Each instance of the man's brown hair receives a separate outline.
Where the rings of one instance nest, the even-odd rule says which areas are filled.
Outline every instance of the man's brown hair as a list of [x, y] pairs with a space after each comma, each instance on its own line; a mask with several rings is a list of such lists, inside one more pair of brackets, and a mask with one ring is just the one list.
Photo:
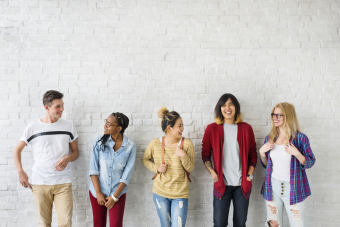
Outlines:
[[54, 99], [61, 99], [63, 98], [63, 94], [57, 91], [53, 90], [50, 90], [46, 92], [43, 97], [43, 103], [44, 107], [46, 105], [51, 106], [52, 103]]

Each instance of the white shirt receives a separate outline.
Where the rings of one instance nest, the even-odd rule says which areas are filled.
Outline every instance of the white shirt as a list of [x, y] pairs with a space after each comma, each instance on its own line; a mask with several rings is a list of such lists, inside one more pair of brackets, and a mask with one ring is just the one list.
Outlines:
[[43, 123], [39, 119], [29, 124], [26, 128], [20, 140], [25, 142], [27, 145], [31, 145], [33, 153], [34, 163], [32, 170], [32, 180], [31, 184], [36, 185], [54, 185], [67, 183], [71, 183], [71, 166], [69, 162], [64, 170], [60, 171], [55, 170], [56, 163], [62, 158], [70, 154], [70, 143], [77, 139], [78, 135], [75, 126], [71, 121], [60, 119], [54, 123]]
[[273, 167], [272, 177], [275, 179], [283, 181], [290, 182], [290, 171], [291, 155], [286, 152], [285, 151], [284, 145], [278, 145], [274, 144], [274, 148], [270, 151], [270, 158], [272, 159]]
[[[180, 146], [181, 144], [182, 137], [178, 144], [177, 146]], [[159, 140], [162, 144], [162, 138], [164, 137], [159, 137]]]
[[231, 124], [223, 123], [224, 137], [222, 165], [223, 173], [225, 181], [225, 185], [232, 186], [239, 186], [241, 185], [242, 173], [240, 156], [240, 152], [239, 145], [237, 139], [238, 128], [237, 124]]

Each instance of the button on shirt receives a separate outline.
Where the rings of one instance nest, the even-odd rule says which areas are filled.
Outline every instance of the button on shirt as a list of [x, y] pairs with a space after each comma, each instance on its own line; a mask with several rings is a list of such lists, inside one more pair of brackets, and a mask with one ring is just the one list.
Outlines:
[[[99, 135], [94, 141], [91, 155], [90, 164], [90, 168], [89, 175], [98, 175], [101, 192], [106, 196], [111, 196], [116, 190], [121, 182], [125, 183], [126, 186], [119, 196], [119, 197], [127, 192], [129, 183], [134, 169], [136, 154], [136, 146], [134, 141], [123, 135], [123, 139], [122, 146], [115, 152], [113, 148], [115, 143], [110, 136], [105, 145], [106, 146], [104, 152], [101, 148], [101, 142], [98, 142], [103, 135]], [[89, 189], [92, 195], [97, 198], [95, 190], [91, 179], [89, 186]]]

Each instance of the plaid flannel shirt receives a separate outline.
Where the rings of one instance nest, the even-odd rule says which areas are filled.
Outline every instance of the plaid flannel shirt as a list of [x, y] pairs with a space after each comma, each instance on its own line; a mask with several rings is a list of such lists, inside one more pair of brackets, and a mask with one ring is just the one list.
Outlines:
[[[306, 173], [305, 169], [311, 168], [314, 164], [316, 159], [310, 147], [309, 139], [304, 133], [298, 132], [295, 138], [290, 141], [300, 152], [305, 158], [305, 165], [302, 165], [296, 157], [292, 155], [291, 159], [290, 168], [290, 187], [291, 185], [290, 194], [290, 204], [292, 205], [304, 201], [307, 197], [311, 195], [311, 192]], [[270, 157], [270, 151], [267, 151], [265, 154], [268, 160], [266, 167], [261, 161], [261, 165], [266, 169], [266, 173], [265, 180], [262, 186], [261, 193], [267, 201], [272, 201], [272, 196], [271, 175], [273, 170], [273, 166], [272, 161]], [[269, 140], [269, 136], [267, 136], [264, 143], [267, 143]]]

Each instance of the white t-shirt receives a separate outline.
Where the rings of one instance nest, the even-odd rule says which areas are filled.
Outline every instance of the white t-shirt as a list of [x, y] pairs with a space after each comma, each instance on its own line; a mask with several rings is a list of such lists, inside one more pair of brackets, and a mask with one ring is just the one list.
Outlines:
[[[182, 137], [178, 144], [177, 146], [180, 146], [181, 145]], [[159, 140], [162, 144], [162, 137], [159, 137]]]
[[69, 144], [78, 138], [76, 128], [72, 121], [61, 119], [54, 123], [43, 123], [39, 119], [29, 124], [26, 128], [20, 140], [25, 142], [27, 145], [31, 145], [33, 153], [34, 163], [32, 170], [32, 179], [30, 183], [34, 185], [54, 185], [67, 183], [71, 183], [71, 166], [69, 162], [64, 170], [60, 171], [55, 170], [56, 163], [62, 158], [69, 155], [71, 151]]
[[285, 151], [284, 145], [278, 145], [274, 144], [274, 148], [270, 151], [270, 158], [272, 159], [273, 167], [272, 177], [275, 179], [282, 181], [290, 182], [290, 171], [291, 155], [286, 152]]

